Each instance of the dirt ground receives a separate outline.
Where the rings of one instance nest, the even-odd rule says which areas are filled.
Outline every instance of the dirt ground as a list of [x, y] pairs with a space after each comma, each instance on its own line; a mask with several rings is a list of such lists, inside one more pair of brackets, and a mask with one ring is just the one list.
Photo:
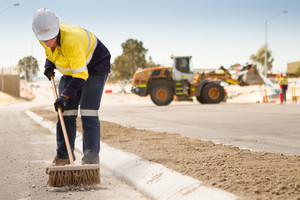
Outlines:
[[0, 106], [4, 106], [13, 104], [18, 103], [24, 102], [25, 100], [20, 98], [16, 98], [12, 96], [2, 92], [0, 92]]
[[[171, 134], [164, 132], [157, 132], [145, 130], [139, 130], [133, 127], [126, 127], [113, 123], [101, 121], [101, 140], [106, 143], [116, 148], [132, 153], [152, 162], [160, 163], [168, 168], [202, 181], [209, 186], [223, 189], [237, 195], [243, 199], [251, 200], [254, 199], [283, 199], [300, 200], [300, 156], [290, 156], [276, 153], [264, 152], [255, 152], [247, 150], [242, 150], [233, 146], [227, 146], [197, 139], [192, 139], [175, 134]], [[39, 107], [31, 110], [49, 120], [56, 121], [55, 114], [49, 114], [49, 110]], [[81, 133], [81, 123], [78, 119], [78, 129]]]

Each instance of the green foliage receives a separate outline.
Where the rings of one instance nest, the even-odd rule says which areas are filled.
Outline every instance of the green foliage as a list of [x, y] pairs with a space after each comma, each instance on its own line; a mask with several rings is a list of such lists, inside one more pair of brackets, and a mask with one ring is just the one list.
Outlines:
[[27, 56], [20, 60], [18, 64], [20, 69], [20, 74], [21, 76], [25, 76], [26, 81], [28, 81], [32, 80], [33, 77], [38, 75], [39, 69], [37, 59], [31, 56]]
[[[254, 54], [253, 53], [250, 57], [250, 59], [256, 63], [258, 63], [262, 65], [263, 69], [264, 72], [265, 68], [264, 70], [265, 60], [265, 45], [263, 46], [258, 50], [256, 55]], [[274, 60], [274, 58], [272, 58], [272, 51], [268, 49], [267, 54], [267, 71], [271, 71], [272, 69], [272, 64]]]
[[296, 71], [296, 76], [299, 77], [300, 75], [300, 65], [299, 65]]
[[141, 69], [155, 65], [150, 56], [149, 60], [150, 58], [150, 63], [147, 62], [146, 58], [146, 54], [148, 50], [143, 47], [143, 42], [136, 40], [132, 39], [128, 39], [125, 43], [122, 43], [123, 53], [114, 60], [114, 62], [111, 67], [112, 69], [112, 73], [110, 74], [109, 79], [118, 80], [123, 80], [132, 78], [134, 74], [137, 70], [139, 68], [143, 68]]

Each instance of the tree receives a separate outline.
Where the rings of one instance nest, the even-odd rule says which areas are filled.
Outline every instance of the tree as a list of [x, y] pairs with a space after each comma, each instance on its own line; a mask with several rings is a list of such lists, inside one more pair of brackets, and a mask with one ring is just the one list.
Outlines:
[[[262, 70], [265, 71], [265, 67], [264, 69], [265, 63], [265, 45], [263, 46], [258, 50], [256, 55], [252, 54], [250, 57], [250, 59], [256, 63], [258, 63], [262, 65]], [[274, 58], [272, 58], [272, 51], [269, 49], [267, 52], [267, 71], [272, 71], [272, 64], [274, 60]]]
[[128, 39], [125, 43], [122, 43], [123, 53], [114, 60], [114, 62], [111, 67], [112, 67], [112, 74], [110, 77], [116, 80], [121, 80], [128, 79], [132, 78], [134, 74], [137, 70], [138, 68], [142, 68], [142, 69], [147, 67], [150, 66], [145, 57], [146, 54], [148, 50], [143, 47], [143, 42], [136, 40], [132, 39]]
[[38, 65], [37, 59], [31, 56], [27, 56], [20, 60], [18, 64], [20, 68], [20, 73], [24, 75], [22, 76], [25, 76], [26, 81], [31, 81], [34, 76], [38, 75], [39, 68]]
[[151, 67], [162, 66], [160, 64], [156, 64], [153, 60], [151, 56], [149, 56], [149, 61], [147, 65], [147, 67]]

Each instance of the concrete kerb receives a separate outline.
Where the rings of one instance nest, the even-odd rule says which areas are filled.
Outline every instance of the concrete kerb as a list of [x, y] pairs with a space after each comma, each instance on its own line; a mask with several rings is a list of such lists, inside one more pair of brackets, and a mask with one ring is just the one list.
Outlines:
[[[238, 199], [238, 197], [230, 193], [219, 189], [206, 186], [200, 181], [171, 170], [162, 165], [144, 160], [133, 154], [121, 151], [112, 147], [101, 141], [100, 164], [111, 171], [116, 177], [125, 181], [133, 186], [146, 195], [155, 200], [166, 200], [168, 199], [177, 200], [231, 200]], [[56, 134], [56, 124], [53, 122], [47, 121], [38, 115], [28, 110], [27, 109], [26, 114], [38, 123], [49, 130], [54, 134]], [[76, 142], [75, 146], [76, 150], [82, 153], [82, 133], [77, 134]]]

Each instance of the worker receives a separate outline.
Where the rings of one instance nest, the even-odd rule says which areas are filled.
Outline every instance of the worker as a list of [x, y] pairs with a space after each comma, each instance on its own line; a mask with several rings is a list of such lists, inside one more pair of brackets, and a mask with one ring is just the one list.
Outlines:
[[285, 104], [286, 102], [286, 92], [288, 88], [288, 81], [286, 77], [286, 74], [283, 74], [283, 75], [280, 79], [279, 85], [280, 84], [282, 92], [282, 100]]
[[[50, 80], [55, 74], [54, 70], [58, 70], [62, 75], [60, 79], [58, 90], [59, 97], [55, 100], [54, 105], [56, 111], [61, 108], [73, 155], [76, 135], [76, 121], [79, 105], [83, 132], [83, 153], [82, 164], [99, 164], [100, 138], [100, 124], [98, 116], [103, 89], [109, 73], [110, 73], [110, 60], [111, 56], [109, 51], [99, 39], [92, 33], [82, 28], [65, 23], [60, 22], [58, 17], [50, 9], [42, 8], [37, 10], [33, 17], [32, 28], [36, 37], [45, 50], [46, 58], [44, 73], [46, 77]], [[59, 118], [58, 119], [56, 129], [57, 145], [56, 156], [51, 166], [70, 164]]]

